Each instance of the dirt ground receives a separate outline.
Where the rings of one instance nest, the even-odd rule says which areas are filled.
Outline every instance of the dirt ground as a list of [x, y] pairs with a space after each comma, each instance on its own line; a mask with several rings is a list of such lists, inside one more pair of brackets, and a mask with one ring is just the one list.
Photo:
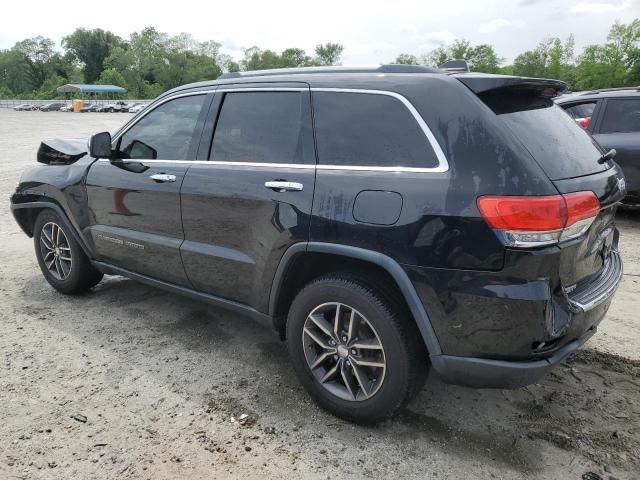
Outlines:
[[[552, 372], [542, 383], [518, 390], [475, 390], [443, 385], [433, 374], [422, 393], [397, 418], [375, 427], [358, 427], [319, 411], [295, 379], [283, 345], [272, 332], [246, 319], [118, 277], [109, 277], [88, 295], [69, 297], [56, 293], [41, 276], [33, 252], [33, 243], [19, 230], [10, 213], [7, 201], [23, 169], [34, 165], [39, 139], [88, 135], [93, 132], [116, 129], [129, 114], [85, 114], [0, 111], [0, 192], [6, 203], [0, 211], [0, 401], [0, 479], [43, 478], [73, 479], [168, 478], [279, 478], [580, 479], [589, 471], [604, 479], [640, 479], [640, 213], [624, 212], [619, 219], [625, 276], [612, 307], [596, 336], [575, 356]], [[244, 425], [237, 420], [242, 413], [250, 415]]]

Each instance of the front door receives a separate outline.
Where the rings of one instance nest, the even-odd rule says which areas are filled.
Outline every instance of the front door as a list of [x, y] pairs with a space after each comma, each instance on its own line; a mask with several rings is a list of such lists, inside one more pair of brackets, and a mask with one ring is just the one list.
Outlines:
[[293, 243], [307, 240], [315, 176], [315, 152], [312, 130], [309, 88], [304, 84], [289, 88], [280, 87], [234, 88], [227, 86], [217, 92], [210, 110], [215, 129], [212, 140], [207, 145], [209, 151], [208, 160], [193, 165], [187, 173], [181, 190], [185, 239], [181, 251], [186, 272], [191, 283], [198, 290], [265, 311], [273, 276], [284, 251]]
[[90, 167], [86, 183], [91, 223], [88, 231], [99, 260], [138, 273], [180, 285], [188, 285], [182, 264], [179, 249], [184, 237], [181, 222], [180, 199], [180, 187], [190, 164], [190, 160], [194, 160], [202, 129], [204, 112], [212, 99], [204, 93], [170, 99], [156, 106], [115, 140], [118, 160], [99, 159]]

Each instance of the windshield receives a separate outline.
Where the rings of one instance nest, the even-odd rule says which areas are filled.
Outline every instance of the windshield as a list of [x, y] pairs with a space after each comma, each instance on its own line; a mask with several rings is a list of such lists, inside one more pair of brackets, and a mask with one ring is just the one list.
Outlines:
[[550, 99], [543, 97], [518, 94], [503, 94], [498, 91], [486, 96], [482, 100], [498, 115], [500, 120], [514, 133], [552, 180], [584, 176], [609, 169], [609, 164], [599, 164], [598, 160], [603, 152], [591, 135], [576, 124], [574, 120]]

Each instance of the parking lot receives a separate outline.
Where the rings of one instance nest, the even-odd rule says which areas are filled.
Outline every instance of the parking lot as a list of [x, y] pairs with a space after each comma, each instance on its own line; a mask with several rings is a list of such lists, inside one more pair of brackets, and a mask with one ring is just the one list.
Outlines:
[[35, 154], [41, 139], [84, 136], [103, 130], [115, 131], [131, 114], [16, 112], [0, 108], [0, 188], [6, 207], [0, 210], [0, 282], [2, 318], [0, 328], [0, 478], [302, 478], [579, 479], [589, 471], [605, 479], [640, 479], [640, 212], [624, 211], [618, 216], [625, 276], [611, 309], [596, 336], [577, 354], [550, 374], [542, 383], [518, 390], [475, 390], [444, 385], [432, 375], [422, 393], [397, 418], [374, 427], [361, 427], [339, 420], [316, 407], [295, 379], [283, 343], [272, 333], [252, 321], [118, 277], [108, 277], [89, 294], [69, 298], [55, 292], [41, 276], [33, 251], [33, 242], [20, 231], [8, 208], [8, 199], [24, 169], [36, 165]]

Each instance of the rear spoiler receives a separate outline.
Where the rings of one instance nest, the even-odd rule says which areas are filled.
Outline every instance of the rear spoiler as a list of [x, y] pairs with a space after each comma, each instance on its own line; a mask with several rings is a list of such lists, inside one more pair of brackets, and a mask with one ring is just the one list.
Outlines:
[[475, 73], [459, 73], [450, 75], [457, 79], [475, 93], [479, 94], [499, 89], [505, 88], [523, 90], [537, 91], [542, 95], [552, 97], [564, 93], [568, 88], [566, 83], [559, 80], [513, 76]]

